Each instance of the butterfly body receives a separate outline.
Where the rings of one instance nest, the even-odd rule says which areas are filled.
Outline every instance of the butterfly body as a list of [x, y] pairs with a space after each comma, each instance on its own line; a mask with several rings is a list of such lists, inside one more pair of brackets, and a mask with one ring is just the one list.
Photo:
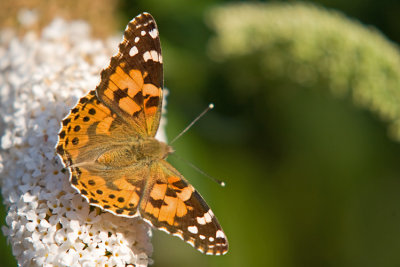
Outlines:
[[157, 139], [150, 137], [143, 140], [135, 140], [129, 143], [122, 145], [118, 145], [113, 148], [111, 148], [97, 157], [96, 163], [100, 164], [107, 168], [118, 168], [125, 167], [130, 165], [139, 164], [151, 164], [152, 162], [164, 159], [171, 153], [173, 152], [172, 148], [165, 143], [157, 140]]
[[56, 149], [64, 164], [69, 170], [71, 185], [92, 205], [119, 216], [128, 217], [140, 217], [154, 227], [179, 237], [203, 253], [213, 255], [225, 254], [228, 249], [228, 243], [225, 235], [214, 214], [200, 195], [173, 166], [164, 159], [174, 150], [168, 145], [154, 138], [160, 122], [163, 92], [163, 77], [161, 49], [157, 26], [152, 16], [145, 12], [131, 21], [126, 28], [123, 40], [119, 46], [119, 53], [111, 58], [110, 65], [101, 72], [101, 81], [97, 88], [81, 98], [63, 121]]

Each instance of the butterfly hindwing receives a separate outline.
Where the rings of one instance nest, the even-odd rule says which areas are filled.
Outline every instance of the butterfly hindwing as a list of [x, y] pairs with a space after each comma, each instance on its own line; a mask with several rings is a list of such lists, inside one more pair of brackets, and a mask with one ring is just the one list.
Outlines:
[[227, 252], [228, 244], [226, 237], [217, 219], [200, 194], [183, 178], [181, 174], [166, 161], [162, 160], [153, 164], [150, 168], [150, 177], [147, 183], [145, 192], [140, 204], [140, 212], [142, 217], [156, 227], [171, 234], [179, 237], [197, 249], [206, 254], [217, 255], [225, 254]]
[[112, 57], [110, 65], [101, 74], [102, 79], [100, 84], [97, 88], [97, 93], [99, 98], [116, 113], [129, 123], [140, 133], [144, 135], [154, 136], [157, 131], [160, 118], [162, 99], [163, 77], [163, 68], [161, 52], [161, 48], [157, 25], [151, 15], [147, 13], [143, 13], [131, 21], [128, 25], [125, 31], [123, 40], [119, 46], [119, 50], [118, 54]]
[[71, 181], [72, 186], [78, 189], [82, 196], [86, 198], [91, 205], [97, 206], [118, 216], [131, 217], [135, 217], [139, 215], [137, 209], [146, 181], [143, 177], [148, 177], [148, 169], [140, 165], [135, 165], [118, 168], [114, 168], [105, 170], [102, 165], [93, 163], [81, 166], [71, 167], [72, 176]]

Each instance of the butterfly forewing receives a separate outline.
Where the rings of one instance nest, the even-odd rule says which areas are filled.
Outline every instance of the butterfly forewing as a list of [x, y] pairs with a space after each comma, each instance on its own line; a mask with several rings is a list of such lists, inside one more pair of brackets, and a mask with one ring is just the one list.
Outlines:
[[179, 237], [205, 254], [218, 255], [225, 254], [229, 248], [225, 234], [213, 213], [199, 193], [187, 182], [179, 172], [163, 159], [172, 151], [167, 145], [154, 139], [159, 125], [162, 101], [163, 77], [163, 69], [160, 42], [156, 24], [151, 14], [143, 13], [131, 21], [126, 28], [123, 40], [119, 46], [119, 53], [112, 57], [110, 64], [101, 74], [101, 81], [95, 91], [91, 91], [78, 102], [63, 121], [56, 150], [69, 170], [71, 184], [91, 204], [119, 216], [130, 217], [141, 216], [153, 226]]
[[101, 75], [102, 79], [100, 84], [97, 89], [98, 97], [120, 116], [132, 125], [137, 131], [150, 136], [154, 136], [157, 131], [159, 123], [162, 100], [163, 76], [163, 69], [160, 40], [156, 23], [153, 17], [147, 13], [143, 13], [131, 21], [127, 26], [125, 31], [123, 40], [119, 46], [119, 53], [112, 58], [109, 67], [104, 70]]
[[87, 95], [81, 98], [78, 103], [70, 112], [62, 122], [62, 127], [59, 134], [58, 143], [56, 150], [63, 160], [66, 166], [77, 164], [81, 165], [88, 162], [92, 162], [97, 159], [100, 154], [119, 144], [123, 144], [129, 141], [131, 137], [138, 134], [133, 129], [106, 106], [97, 99], [95, 91], [90, 91]]
[[[142, 178], [148, 176], [148, 168], [139, 165], [133, 166], [123, 166], [124, 161], [120, 161], [114, 168], [111, 165], [107, 166], [98, 162], [99, 158], [106, 153], [124, 146], [131, 141], [133, 136], [137, 135], [133, 129], [115, 114], [106, 106], [100, 102], [96, 96], [95, 91], [91, 91], [85, 96], [81, 98], [79, 102], [71, 111], [67, 117], [63, 120], [58, 142], [57, 151], [62, 158], [66, 166], [69, 167], [71, 174], [70, 179], [71, 185], [75, 188], [88, 200], [90, 204], [98, 206], [115, 214], [127, 216], [134, 216], [137, 210], [137, 206], [146, 180]], [[123, 192], [120, 188], [124, 188]]]

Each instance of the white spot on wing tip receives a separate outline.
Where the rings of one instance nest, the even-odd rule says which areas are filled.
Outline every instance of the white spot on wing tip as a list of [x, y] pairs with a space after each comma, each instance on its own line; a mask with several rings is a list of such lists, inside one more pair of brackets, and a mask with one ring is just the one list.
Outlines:
[[159, 59], [157, 51], [153, 50], [151, 50], [150, 53], [153, 60], [153, 61], [158, 62], [159, 60]]
[[188, 231], [194, 234], [197, 234], [198, 232], [198, 228], [195, 226], [189, 226], [188, 229]]
[[138, 55], [138, 50], [136, 46], [134, 46], [130, 49], [129, 54], [131, 57], [132, 57], [136, 55], [137, 53]]
[[224, 235], [223, 231], [219, 230], [216, 232], [216, 237], [219, 238], [225, 238], [225, 233]]
[[149, 30], [149, 34], [153, 39], [157, 38], [158, 34], [158, 32], [156, 28], [153, 28], [150, 32]]
[[146, 63], [149, 60], [151, 60], [155, 62], [159, 62], [162, 63], [162, 58], [160, 54], [155, 50], [150, 50], [152, 51], [147, 51], [143, 53], [143, 58]]
[[141, 33], [142, 36], [146, 35], [146, 31], [142, 30]]
[[139, 37], [135, 37], [134, 42], [136, 43], [141, 39]]
[[201, 225], [205, 225], [206, 223], [206, 221], [204, 217], [197, 217], [197, 222]]
[[212, 220], [213, 215], [210, 214], [210, 212], [208, 212], [204, 214], [205, 221], [208, 223], [210, 223]]
[[146, 63], [150, 58], [151, 60], [151, 56], [149, 51], [145, 51], [147, 52], [143, 53], [143, 58]]

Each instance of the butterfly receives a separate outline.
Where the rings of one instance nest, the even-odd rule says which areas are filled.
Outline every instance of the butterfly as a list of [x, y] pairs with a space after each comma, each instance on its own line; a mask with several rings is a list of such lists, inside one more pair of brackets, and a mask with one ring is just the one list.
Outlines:
[[119, 46], [119, 52], [111, 58], [109, 66], [102, 71], [99, 85], [82, 98], [61, 123], [56, 150], [62, 159], [64, 166], [70, 170], [70, 183], [90, 204], [118, 216], [129, 217], [140, 217], [152, 226], [182, 239], [203, 253], [211, 255], [225, 254], [228, 250], [228, 241], [217, 219], [202, 197], [173, 166], [165, 160], [173, 150], [169, 145], [155, 139], [160, 120], [163, 95], [163, 64], [159, 34], [155, 19], [148, 13], [142, 13], [129, 22], [125, 30], [123, 39]]

